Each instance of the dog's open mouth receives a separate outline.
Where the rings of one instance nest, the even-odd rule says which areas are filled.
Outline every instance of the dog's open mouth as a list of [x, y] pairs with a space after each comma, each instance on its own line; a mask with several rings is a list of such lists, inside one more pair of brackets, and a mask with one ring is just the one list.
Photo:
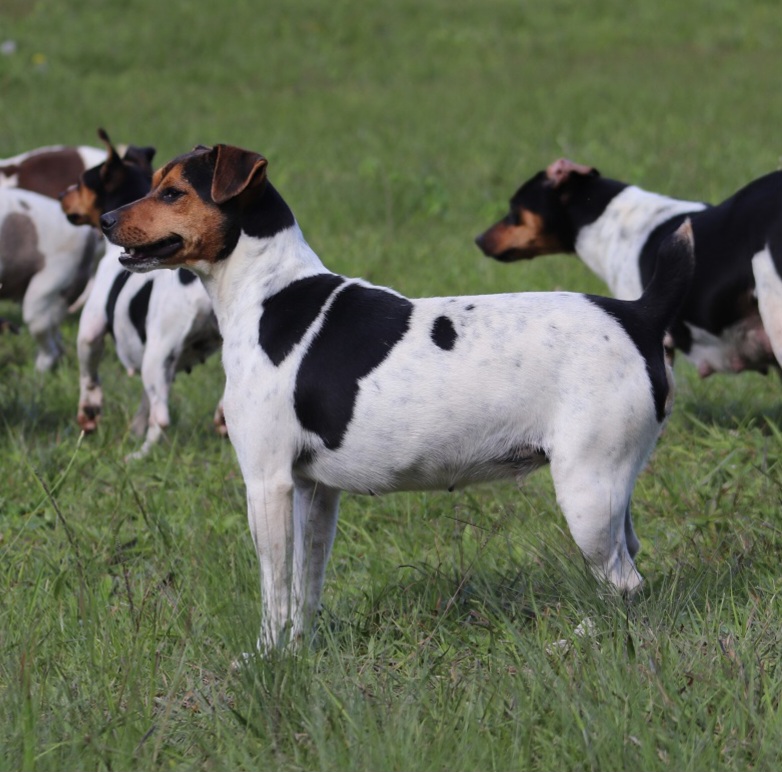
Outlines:
[[119, 259], [122, 265], [132, 270], [135, 267], [152, 267], [167, 260], [177, 253], [183, 247], [183, 239], [179, 236], [173, 235], [150, 244], [126, 247], [126, 251], [121, 254]]

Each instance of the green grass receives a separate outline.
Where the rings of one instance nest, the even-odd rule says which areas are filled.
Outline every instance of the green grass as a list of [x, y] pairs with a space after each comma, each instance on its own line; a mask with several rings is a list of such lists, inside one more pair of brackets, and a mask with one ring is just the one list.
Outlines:
[[[53, 376], [37, 377], [28, 335], [0, 337], [0, 769], [639, 770], [776, 769], [782, 761], [780, 580], [782, 411], [778, 376], [713, 377], [701, 382], [686, 361], [677, 362], [678, 397], [673, 417], [635, 492], [634, 509], [646, 585], [631, 606], [601, 593], [587, 573], [557, 508], [547, 471], [523, 486], [494, 485], [462, 492], [345, 499], [315, 647], [233, 671], [234, 657], [253, 648], [260, 616], [257, 565], [245, 521], [243, 484], [230, 445], [212, 434], [211, 415], [223, 384], [217, 358], [175, 383], [169, 437], [148, 458], [128, 466], [122, 458], [139, 443], [127, 433], [141, 384], [125, 376], [110, 350], [104, 361], [105, 418], [98, 433], [80, 441], [76, 419], [75, 318], [65, 326], [67, 360]], [[16, 53], [0, 56], [0, 157], [56, 142], [94, 143], [100, 125], [118, 142], [155, 145], [159, 164], [199, 143], [228, 142], [260, 150], [313, 247], [334, 271], [364, 277], [414, 295], [562, 288], [604, 292], [604, 287], [574, 258], [561, 255], [522, 265], [500, 265], [482, 258], [471, 240], [505, 211], [505, 202], [523, 180], [562, 154], [672, 196], [719, 200], [753, 177], [780, 166], [782, 102], [778, 99], [782, 18], [772, 0], [673, 2], [458, 0], [380, 4], [338, 0], [216, 6], [201, 2], [7, 0], [0, 8], [0, 40], [16, 41]], [[594, 621], [594, 636], [573, 635], [585, 616]], [[2, 303], [0, 314], [19, 320], [19, 308]]]

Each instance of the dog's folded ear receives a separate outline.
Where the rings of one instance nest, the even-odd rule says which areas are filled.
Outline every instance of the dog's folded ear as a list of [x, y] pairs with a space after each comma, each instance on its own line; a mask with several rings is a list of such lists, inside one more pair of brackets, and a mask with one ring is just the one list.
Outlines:
[[583, 177], [596, 176], [600, 176], [597, 169], [562, 158], [549, 165], [546, 170], [546, 176], [552, 187], [557, 188], [561, 187], [570, 180], [573, 175], [579, 175]]
[[211, 193], [213, 201], [219, 205], [239, 195], [252, 186], [262, 185], [266, 178], [267, 159], [260, 154], [232, 146], [217, 144], [214, 149], [216, 156], [214, 174], [212, 182]]

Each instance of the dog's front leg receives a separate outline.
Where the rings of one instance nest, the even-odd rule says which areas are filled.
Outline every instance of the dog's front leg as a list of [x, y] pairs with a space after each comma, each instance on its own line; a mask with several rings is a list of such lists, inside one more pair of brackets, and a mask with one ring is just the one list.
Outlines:
[[294, 516], [296, 533], [303, 532], [303, 539], [296, 539], [295, 546], [294, 564], [296, 568], [295, 576], [301, 577], [302, 587], [294, 587], [294, 597], [302, 597], [301, 617], [303, 621], [305, 634], [312, 628], [319, 610], [326, 569], [333, 545], [337, 525], [340, 491], [309, 481], [296, 478], [294, 493]]
[[144, 353], [141, 370], [143, 388], [142, 403], [133, 422], [133, 429], [140, 435], [146, 430], [145, 440], [141, 448], [129, 457], [133, 459], [143, 458], [159, 440], [170, 423], [170, 417], [168, 403], [171, 386], [175, 373], [175, 364], [180, 352], [171, 350], [158, 341], [148, 343]]
[[259, 561], [262, 602], [262, 617], [258, 648], [263, 654], [292, 645], [303, 631], [303, 621], [301, 611], [301, 596], [302, 576], [297, 574], [295, 555], [301, 554], [301, 547], [295, 549], [295, 543], [303, 537], [302, 526], [293, 519], [293, 481], [290, 476], [282, 475], [247, 480], [248, 520]]
[[103, 305], [88, 299], [80, 318], [77, 339], [77, 352], [79, 369], [80, 392], [77, 416], [77, 420], [82, 430], [88, 433], [96, 431], [102, 408], [103, 395], [98, 372], [99, 364], [103, 356], [105, 335], [108, 327], [108, 322]]

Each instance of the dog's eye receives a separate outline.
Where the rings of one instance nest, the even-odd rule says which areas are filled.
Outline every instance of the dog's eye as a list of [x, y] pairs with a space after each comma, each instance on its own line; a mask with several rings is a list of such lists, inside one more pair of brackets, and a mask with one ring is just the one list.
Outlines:
[[184, 192], [176, 188], [172, 187], [167, 187], [160, 192], [160, 197], [164, 202], [168, 203], [172, 203], [177, 200], [184, 195]]

